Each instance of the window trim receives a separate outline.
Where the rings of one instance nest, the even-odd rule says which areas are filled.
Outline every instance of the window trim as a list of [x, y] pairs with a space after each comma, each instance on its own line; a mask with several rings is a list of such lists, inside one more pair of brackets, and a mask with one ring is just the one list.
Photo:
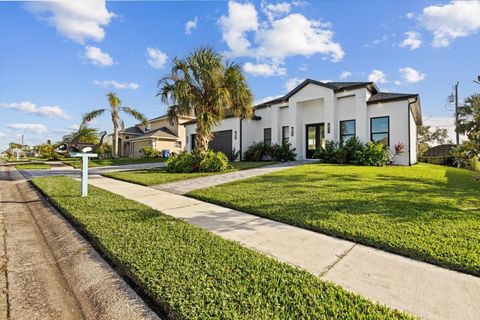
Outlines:
[[[345, 120], [339, 121], [339, 140], [341, 145], [344, 142], [342, 138], [342, 136], [351, 136], [348, 140], [344, 140], [347, 141], [352, 138], [355, 138], [356, 136], [356, 121], [355, 119], [351, 119], [349, 120]], [[353, 121], [353, 126], [354, 130], [352, 131], [355, 133], [351, 134], [342, 135], [342, 123], [346, 122], [350, 122]]]
[[[282, 126], [282, 143], [283, 145], [286, 141], [288, 143], [289, 141], [289, 137], [290, 127], [288, 126]], [[285, 130], [286, 128], [286, 132]]]
[[[390, 147], [390, 130], [391, 132], [390, 125], [390, 116], [381, 116], [377, 117], [371, 117], [370, 120], [370, 141], [374, 142], [373, 137], [374, 134], [387, 134], [387, 147]], [[381, 118], [385, 118], [387, 119], [388, 127], [388, 131], [386, 132], [373, 132], [373, 126], [372, 124], [373, 120], [378, 119], [383, 119]]]
[[[271, 128], [264, 128], [263, 131], [263, 141], [264, 145], [267, 145], [266, 142], [268, 140], [270, 141], [269, 146], [273, 145], [272, 144], [272, 141]], [[269, 139], [266, 139], [266, 135], [265, 134], [268, 129], [270, 131], [270, 135]]]

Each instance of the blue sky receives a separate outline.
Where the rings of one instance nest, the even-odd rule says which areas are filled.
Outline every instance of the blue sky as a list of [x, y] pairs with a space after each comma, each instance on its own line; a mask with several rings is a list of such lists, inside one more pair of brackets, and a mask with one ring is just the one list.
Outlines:
[[[157, 81], [169, 71], [171, 58], [185, 55], [199, 46], [211, 46], [242, 65], [256, 100], [281, 95], [305, 78], [335, 81], [361, 81], [374, 80], [382, 90], [394, 92], [420, 93], [424, 118], [429, 124], [450, 127], [452, 123], [452, 106], [445, 103], [455, 81], [460, 81], [460, 99], [479, 90], [480, 86], [472, 82], [480, 72], [480, 1], [366, 1], [222, 2], [162, 2], [158, 1], [140, 2], [69, 1], [25, 3], [19, 2], [0, 2], [0, 151], [11, 141], [20, 141], [20, 135], [24, 134], [26, 143], [33, 145], [44, 142], [48, 138], [56, 140], [78, 125], [83, 113], [106, 105], [105, 93], [115, 91], [126, 105], [135, 107], [151, 118], [165, 113], [165, 107], [155, 95]], [[95, 128], [111, 130], [109, 118], [105, 116], [92, 123]], [[124, 117], [126, 125], [135, 124], [133, 119]]]

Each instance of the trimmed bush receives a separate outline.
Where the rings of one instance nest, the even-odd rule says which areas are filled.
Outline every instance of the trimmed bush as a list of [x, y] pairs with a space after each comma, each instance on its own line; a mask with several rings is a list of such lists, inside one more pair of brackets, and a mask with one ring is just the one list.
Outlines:
[[324, 161], [322, 162], [329, 163], [337, 163], [337, 155], [336, 155], [339, 148], [339, 144], [338, 143], [331, 140], [327, 140], [324, 147], [320, 147], [316, 149], [313, 157], [317, 159], [320, 159]]
[[167, 171], [173, 173], [180, 173], [203, 172], [218, 172], [227, 170], [231, 168], [227, 157], [221, 152], [216, 152], [209, 150], [206, 154], [202, 155], [192, 152], [191, 153], [185, 152], [176, 155], [172, 155], [166, 162], [167, 166]]
[[145, 146], [140, 149], [140, 153], [141, 153], [143, 158], [154, 158], [159, 156], [160, 154], [160, 152], [154, 148], [149, 146]]
[[358, 165], [369, 166], [384, 166], [390, 162], [390, 155], [386, 147], [380, 143], [368, 142], [363, 148], [362, 150], [357, 152]]
[[244, 160], [247, 161], [255, 161], [270, 160], [272, 155], [272, 147], [264, 144], [263, 142], [258, 142], [250, 145], [244, 154]]

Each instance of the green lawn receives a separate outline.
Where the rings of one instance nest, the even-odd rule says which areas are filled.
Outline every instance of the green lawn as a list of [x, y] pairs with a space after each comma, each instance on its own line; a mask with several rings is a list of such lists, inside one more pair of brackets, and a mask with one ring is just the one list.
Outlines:
[[[109, 166], [120, 165], [137, 164], [146, 163], [163, 162], [165, 159], [157, 158], [119, 158], [115, 159], [98, 159], [89, 161], [89, 167], [94, 167]], [[75, 168], [81, 168], [81, 159], [74, 159], [72, 160], [64, 161], [64, 163], [71, 166]]]
[[474, 173], [467, 170], [435, 165], [419, 164], [412, 167], [369, 167], [313, 164], [192, 192], [190, 196], [312, 230], [347, 239], [446, 267], [474, 274], [480, 276], [480, 182], [473, 181]]
[[48, 164], [42, 163], [26, 163], [24, 164], [19, 164], [15, 166], [18, 169], [23, 170], [27, 170], [32, 169], [30, 170], [45, 169], [49, 169], [52, 167]]
[[79, 197], [80, 182], [64, 177], [33, 178], [33, 182], [56, 205], [89, 235], [95, 244], [138, 284], [145, 288], [156, 301], [166, 305], [181, 319], [387, 319], [410, 318], [409, 316], [373, 303], [359, 296], [348, 292], [339, 287], [323, 281], [311, 274], [244, 247], [237, 243], [223, 239], [205, 230], [165, 215], [144, 205], [92, 186], [88, 197]]
[[[146, 186], [156, 185], [176, 181], [189, 179], [225, 173], [227, 172], [212, 172], [207, 173], [203, 172], [189, 173], [168, 173], [165, 168], [155, 168], [153, 169], [137, 170], [103, 173], [104, 176], [124, 181], [138, 184]], [[233, 169], [226, 171], [228, 172], [250, 169], [274, 164], [279, 162], [232, 162]]]

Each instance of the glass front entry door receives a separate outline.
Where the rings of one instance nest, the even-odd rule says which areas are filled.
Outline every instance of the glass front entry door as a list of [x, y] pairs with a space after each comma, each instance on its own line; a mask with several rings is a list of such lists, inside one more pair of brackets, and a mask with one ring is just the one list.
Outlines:
[[306, 159], [312, 159], [315, 151], [318, 147], [322, 146], [323, 147], [325, 143], [325, 128], [323, 123], [318, 124], [312, 124], [306, 125]]

